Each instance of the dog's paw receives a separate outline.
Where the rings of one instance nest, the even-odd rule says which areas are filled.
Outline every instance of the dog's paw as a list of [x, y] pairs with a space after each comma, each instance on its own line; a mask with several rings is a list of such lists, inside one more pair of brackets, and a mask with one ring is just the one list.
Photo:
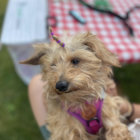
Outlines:
[[133, 140], [131, 135], [128, 129], [125, 125], [121, 125], [123, 126], [116, 126], [112, 128], [108, 129], [108, 131], [106, 133], [106, 140]]

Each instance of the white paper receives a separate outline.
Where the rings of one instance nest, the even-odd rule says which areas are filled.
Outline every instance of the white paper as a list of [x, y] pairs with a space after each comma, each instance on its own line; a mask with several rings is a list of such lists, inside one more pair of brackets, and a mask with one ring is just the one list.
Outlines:
[[1, 37], [1, 42], [2, 44], [11, 45], [23, 44], [32, 43], [38, 41], [43, 41], [47, 39], [47, 34], [46, 27], [47, 22], [46, 18], [48, 14], [47, 7], [47, 0], [9, 0], [9, 4], [8, 5], [4, 22]]

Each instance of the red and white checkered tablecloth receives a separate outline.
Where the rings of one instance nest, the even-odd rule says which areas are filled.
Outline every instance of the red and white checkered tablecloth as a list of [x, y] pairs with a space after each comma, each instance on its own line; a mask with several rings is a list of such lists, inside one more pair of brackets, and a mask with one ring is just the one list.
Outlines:
[[[102, 14], [98, 12], [91, 10], [84, 6], [79, 3], [78, 0], [64, 0], [53, 0], [49, 0], [49, 14], [54, 16], [57, 18], [58, 22], [57, 26], [54, 30], [55, 34], [60, 35], [62, 35], [65, 30], [69, 32], [69, 34], [74, 34], [78, 32], [83, 32], [90, 31], [98, 35], [100, 39], [104, 42], [107, 48], [111, 51], [117, 54], [119, 57], [120, 62], [125, 63], [136, 63], [140, 62], [140, 10], [136, 10], [132, 12], [129, 20], [129, 24], [133, 27], [135, 35], [134, 39], [130, 38], [128, 31], [124, 26], [124, 24], [118, 19], [107, 14]], [[132, 7], [136, 5], [140, 5], [140, 0], [110, 0], [111, 3], [114, 11], [122, 15]], [[69, 10], [74, 10], [80, 13], [84, 18], [87, 22], [84, 26], [78, 22], [69, 15]]]

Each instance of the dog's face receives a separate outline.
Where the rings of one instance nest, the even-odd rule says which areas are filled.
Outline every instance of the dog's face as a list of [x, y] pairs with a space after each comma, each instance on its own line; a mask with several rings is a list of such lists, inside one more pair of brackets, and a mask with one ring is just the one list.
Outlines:
[[78, 34], [72, 37], [67, 37], [63, 38], [63, 42], [65, 42], [65, 48], [61, 47], [54, 41], [49, 44], [39, 44], [35, 46], [36, 51], [37, 50], [35, 55], [29, 59], [23, 62], [23, 63], [30, 64], [40, 64], [42, 67], [43, 75], [43, 79], [47, 81], [47, 84], [50, 96], [62, 98], [64, 99], [73, 101], [74, 100], [85, 99], [89, 97], [94, 96], [96, 97], [99, 96], [101, 88], [103, 88], [105, 84], [105, 80], [107, 79], [111, 72], [111, 66], [119, 66], [119, 63], [115, 55], [110, 52], [106, 49], [101, 41], [95, 36], [89, 33], [84, 33], [86, 34]]

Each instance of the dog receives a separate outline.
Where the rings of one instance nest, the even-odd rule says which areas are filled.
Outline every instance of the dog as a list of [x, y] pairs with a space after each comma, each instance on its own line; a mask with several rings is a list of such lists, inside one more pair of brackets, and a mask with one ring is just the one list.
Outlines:
[[85, 33], [79, 33], [73, 36], [65, 36], [61, 38], [61, 40], [58, 39], [50, 29], [53, 40], [49, 44], [45, 43], [39, 44], [34, 45], [35, 50], [35, 54], [30, 58], [20, 63], [24, 64], [41, 65], [42, 71], [42, 78], [45, 84], [44, 89], [44, 99], [46, 103], [47, 115], [47, 127], [51, 134], [50, 140], [91, 140], [102, 139], [101, 136], [103, 133], [105, 140], [132, 140], [131, 135], [126, 125], [120, 120], [121, 116], [120, 111], [120, 104], [125, 100], [121, 97], [112, 97], [108, 95], [105, 91], [107, 82], [111, 77], [113, 73], [112, 70], [112, 66], [120, 67], [119, 61], [115, 55], [106, 49], [106, 48], [100, 39], [95, 35], [89, 32]]

